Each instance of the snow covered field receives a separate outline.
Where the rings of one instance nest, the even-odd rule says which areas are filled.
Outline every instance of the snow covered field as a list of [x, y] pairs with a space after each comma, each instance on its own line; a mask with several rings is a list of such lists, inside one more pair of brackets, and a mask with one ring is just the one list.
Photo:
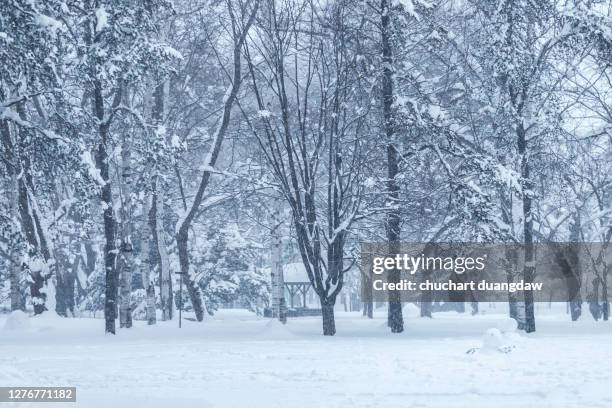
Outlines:
[[[474, 316], [467, 314], [439, 313], [432, 319], [420, 319], [409, 306], [405, 334], [391, 335], [386, 327], [383, 310], [371, 321], [355, 313], [337, 312], [338, 334], [332, 338], [322, 337], [319, 318], [292, 319], [285, 327], [242, 310], [225, 310], [203, 323], [185, 321], [180, 331], [175, 320], [149, 327], [138, 321], [133, 329], [121, 330], [116, 337], [103, 335], [103, 321], [98, 319], [64, 319], [47, 316], [29, 319], [30, 328], [5, 329], [6, 315], [0, 317], [0, 386], [77, 386], [77, 402], [62, 405], [91, 408], [148, 407], [178, 408], [183, 407], [286, 407], [403, 407], [612, 407], [612, 323], [595, 322], [585, 314], [580, 321], [572, 323], [562, 310], [553, 313], [543, 306], [538, 314], [538, 331], [533, 335], [502, 334], [505, 342], [516, 347], [506, 354], [496, 351], [497, 341], [483, 341], [483, 334], [490, 328], [507, 329], [507, 321], [501, 312]], [[38, 405], [49, 408], [63, 404], [44, 403]], [[473, 354], [465, 354], [470, 348], [481, 348]], [[489, 336], [499, 336], [499, 331], [489, 330]], [[23, 407], [35, 407], [34, 403], [22, 403]]]

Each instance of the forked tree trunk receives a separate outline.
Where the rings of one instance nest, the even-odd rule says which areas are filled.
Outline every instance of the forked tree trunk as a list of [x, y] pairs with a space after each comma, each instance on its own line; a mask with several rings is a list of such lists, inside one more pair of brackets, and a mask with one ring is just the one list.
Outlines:
[[[259, 1], [255, 1], [247, 21], [238, 36], [234, 38], [233, 49], [233, 65], [232, 82], [227, 91], [222, 110], [222, 115], [212, 139], [212, 144], [204, 163], [204, 167], [198, 188], [192, 202], [188, 207], [183, 218], [179, 220], [176, 230], [176, 238], [180, 267], [197, 320], [202, 321], [204, 317], [205, 306], [203, 301], [199, 283], [194, 280], [195, 276], [190, 269], [188, 246], [189, 238], [188, 234], [191, 224], [195, 219], [211, 178], [211, 170], [216, 164], [226, 132], [230, 122], [232, 108], [240, 87], [242, 79], [241, 64], [242, 47], [250, 27], [254, 21], [259, 5]], [[232, 5], [228, 3], [228, 9], [233, 20], [234, 17]]]

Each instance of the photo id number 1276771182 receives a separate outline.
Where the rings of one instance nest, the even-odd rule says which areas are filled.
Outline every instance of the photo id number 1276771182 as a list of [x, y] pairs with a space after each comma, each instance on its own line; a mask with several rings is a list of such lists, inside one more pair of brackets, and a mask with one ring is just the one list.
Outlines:
[[0, 402], [76, 402], [76, 387], [0, 387]]

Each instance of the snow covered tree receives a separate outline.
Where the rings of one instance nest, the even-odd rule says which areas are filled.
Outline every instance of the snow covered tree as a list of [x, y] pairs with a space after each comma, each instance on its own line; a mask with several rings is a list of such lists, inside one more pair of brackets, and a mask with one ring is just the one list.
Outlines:
[[339, 4], [320, 6], [305, 2], [298, 7], [291, 2], [267, 3], [256, 24], [257, 39], [248, 44], [248, 62], [256, 104], [249, 123], [276, 180], [277, 186], [292, 211], [292, 221], [301, 257], [310, 281], [321, 303], [324, 335], [335, 335], [334, 305], [342, 288], [344, 275], [347, 269], [345, 262], [345, 242], [353, 224], [361, 215], [362, 164], [369, 144], [362, 138], [364, 129], [362, 125], [367, 110], [360, 106], [364, 95], [354, 82], [357, 56], [349, 51], [350, 36], [345, 32], [354, 21], [350, 4]]
[[[485, 85], [492, 96], [492, 105], [497, 117], [497, 132], [502, 140], [507, 140], [507, 133], [513, 134], [516, 148], [512, 167], [520, 174], [520, 185], [518, 197], [522, 204], [520, 241], [525, 244], [525, 262], [523, 273], [525, 282], [532, 282], [536, 272], [533, 246], [534, 240], [534, 201], [537, 197], [534, 170], [539, 170], [533, 158], [551, 144], [560, 127], [558, 104], [559, 85], [567, 77], [567, 72], [557, 72], [554, 68], [554, 57], [568, 48], [578, 51], [566, 64], [568, 69], [584, 58], [586, 53], [577, 50], [589, 50], [592, 45], [601, 48], [611, 44], [603, 15], [597, 13], [596, 6], [577, 3], [570, 9], [560, 9], [555, 2], [509, 1], [477, 4], [476, 9], [484, 27], [489, 27], [483, 32], [482, 65], [491, 75]], [[528, 290], [525, 294], [525, 332], [535, 331], [535, 320], [533, 306], [533, 293]]]
[[253, 22], [259, 6], [259, 0], [255, 0], [246, 4], [234, 5], [231, 1], [227, 1], [227, 10], [230, 27], [229, 36], [232, 52], [232, 75], [223, 102], [222, 114], [214, 133], [210, 147], [202, 165], [201, 177], [194, 198], [186, 207], [176, 225], [176, 236], [181, 272], [187, 279], [187, 289], [198, 321], [202, 321], [204, 317], [204, 310], [201, 293], [194, 273], [190, 268], [188, 245], [189, 241], [189, 229], [199, 213], [205, 193], [208, 188], [213, 169], [217, 161], [230, 121], [232, 109], [242, 81], [241, 56], [243, 46], [249, 30]]
[[[2, 139], [3, 162], [7, 176], [8, 207], [13, 211], [8, 220], [11, 238], [9, 244], [13, 268], [14, 297], [17, 301], [18, 263], [29, 275], [30, 296], [36, 315], [49, 309], [47, 302], [55, 303], [55, 284], [66, 281], [63, 270], [59, 270], [50, 229], [57, 229], [62, 218], [69, 212], [76, 213], [70, 208], [81, 199], [88, 200], [88, 194], [84, 191], [87, 168], [80, 161], [82, 148], [76, 128], [72, 122], [74, 118], [66, 92], [65, 83], [69, 78], [66, 40], [68, 31], [66, 25], [59, 20], [65, 11], [61, 2], [50, 1], [44, 3], [13, 1], [3, 3], [0, 24], [3, 45], [0, 57], [2, 61], [0, 84], [0, 132]], [[58, 313], [66, 315], [59, 301]], [[71, 178], [66, 177], [66, 173], [73, 173]]]
[[256, 311], [258, 302], [266, 301], [269, 293], [268, 278], [264, 273], [263, 269], [258, 269], [253, 266], [253, 261], [255, 257], [254, 246], [235, 223], [220, 223], [221, 219], [217, 219], [214, 223], [205, 223], [205, 236], [200, 239], [192, 257], [194, 267], [198, 272], [196, 279], [200, 286], [206, 306], [206, 310], [211, 314], [224, 304], [230, 304], [236, 301], [246, 301], [250, 309]]
[[[100, 193], [105, 239], [104, 255], [106, 283], [105, 304], [106, 332], [114, 334], [117, 311], [118, 272], [117, 267], [117, 257], [121, 253], [122, 269], [129, 275], [126, 268], [132, 268], [127, 255], [132, 250], [129, 224], [123, 224], [122, 244], [117, 245], [117, 217], [115, 213], [112, 173], [113, 148], [120, 142], [112, 135], [117, 118], [134, 116], [128, 98], [131, 87], [139, 85], [145, 73], [153, 67], [171, 59], [174, 55], [172, 49], [157, 41], [155, 16], [170, 7], [169, 3], [161, 0], [147, 3], [116, 1], [88, 1], [81, 7], [75, 4], [64, 7], [62, 13], [63, 21], [70, 34], [70, 50], [76, 57], [72, 67], [79, 80], [74, 86], [82, 89], [81, 105], [85, 114], [85, 120], [80, 124], [84, 129], [95, 131], [96, 137], [83, 143], [95, 145], [95, 163]], [[130, 327], [129, 307], [124, 303], [121, 324], [125, 327]], [[124, 167], [128, 166], [129, 152], [124, 153]], [[124, 292], [124, 296], [129, 297], [129, 290]]]

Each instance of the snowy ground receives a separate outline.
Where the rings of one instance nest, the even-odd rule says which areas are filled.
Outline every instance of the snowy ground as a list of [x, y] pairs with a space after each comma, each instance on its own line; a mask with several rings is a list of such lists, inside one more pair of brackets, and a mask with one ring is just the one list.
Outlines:
[[[434, 319], [406, 318], [406, 332], [398, 336], [388, 333], [382, 311], [374, 320], [368, 320], [355, 313], [337, 313], [338, 334], [332, 338], [321, 337], [319, 318], [293, 319], [284, 327], [244, 311], [232, 310], [221, 311], [214, 319], [201, 323], [186, 321], [180, 331], [175, 321], [148, 327], [139, 321], [133, 329], [120, 331], [116, 337], [103, 335], [103, 321], [98, 319], [29, 318], [30, 328], [3, 329], [7, 316], [0, 316], [0, 386], [77, 386], [77, 404], [64, 402], [63, 406], [94, 408], [145, 407], [149, 408], [212, 407], [248, 408], [271, 407], [299, 408], [304, 407], [496, 407], [612, 407], [612, 322], [593, 322], [589, 315], [572, 324], [562, 309], [556, 314], [542, 306], [538, 316], [538, 333], [528, 336], [504, 335], [515, 348], [507, 355], [487, 346], [473, 354], [465, 354], [469, 349], [483, 346], [483, 335], [488, 329], [505, 325], [502, 312], [475, 316], [448, 313], [436, 314]], [[49, 408], [63, 405], [46, 403], [38, 405]], [[23, 407], [35, 407], [34, 403], [22, 403]], [[489, 335], [499, 335], [498, 331], [489, 331]]]

